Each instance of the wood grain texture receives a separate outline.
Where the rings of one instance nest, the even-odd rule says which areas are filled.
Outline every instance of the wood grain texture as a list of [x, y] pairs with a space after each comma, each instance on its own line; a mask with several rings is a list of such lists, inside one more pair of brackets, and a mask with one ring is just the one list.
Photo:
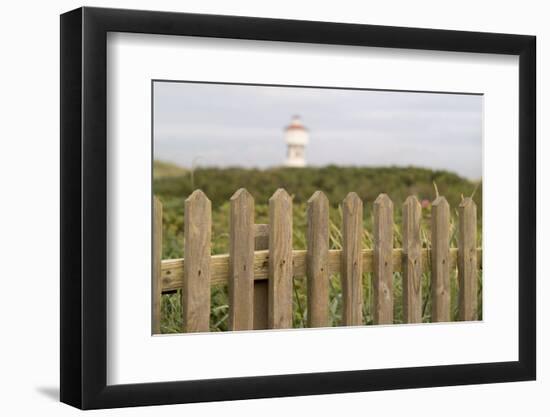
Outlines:
[[342, 234], [343, 243], [341, 255], [341, 272], [343, 307], [342, 322], [343, 326], [362, 325], [362, 306], [363, 302], [362, 285], [362, 269], [363, 264], [362, 257], [363, 213], [363, 203], [356, 193], [349, 193], [344, 200], [342, 206], [343, 215]]
[[269, 200], [269, 222], [270, 226], [269, 237], [269, 279], [268, 314], [268, 328], [275, 329], [292, 328], [292, 287], [293, 283], [292, 250], [292, 200], [289, 194], [283, 189], [278, 189]]
[[211, 229], [211, 202], [202, 191], [196, 189], [185, 201], [184, 236], [184, 251], [186, 262], [184, 262], [182, 296], [183, 332], [209, 332], [210, 307]]
[[229, 330], [251, 330], [253, 326], [253, 308], [254, 274], [254, 198], [244, 189], [240, 189], [230, 198], [230, 231], [229, 240], [230, 272], [228, 285], [229, 305]]
[[436, 198], [432, 204], [431, 232], [432, 238], [431, 242], [432, 248], [431, 254], [432, 258], [431, 291], [432, 313], [431, 322], [446, 322], [450, 321], [450, 301], [449, 246], [450, 213], [448, 201], [442, 196]]
[[[268, 329], [268, 291], [269, 291], [267, 279], [266, 279], [254, 281], [254, 302], [253, 325], [254, 330]], [[269, 247], [269, 224], [255, 224], [255, 250], [267, 250]], [[268, 263], [267, 259], [261, 264], [265, 266], [265, 277], [267, 278]], [[258, 270], [254, 267], [254, 273]]]
[[392, 260], [393, 250], [393, 203], [386, 194], [380, 194], [375, 201], [373, 207], [373, 220], [374, 250], [373, 259], [374, 263], [373, 286], [373, 320], [374, 324], [393, 324], [393, 264]]
[[477, 320], [477, 251], [476, 247], [477, 233], [477, 208], [475, 202], [469, 197], [464, 199], [459, 206], [459, 223], [458, 246], [458, 271], [459, 293], [459, 320], [466, 321]]
[[[163, 292], [173, 291], [183, 287], [183, 273], [185, 261], [183, 258], [162, 260], [162, 284]], [[229, 254], [222, 254], [210, 256], [211, 272], [211, 285], [224, 285], [228, 283], [229, 271]], [[268, 275], [269, 251], [265, 250], [256, 250], [254, 258], [254, 274], [255, 284], [262, 282], [267, 283]], [[294, 279], [301, 279], [306, 276], [306, 268], [307, 252], [303, 250], [293, 250], [293, 267]], [[341, 273], [342, 250], [332, 249], [328, 253], [328, 260], [329, 276]], [[362, 251], [363, 272], [373, 272], [373, 250], [366, 249]], [[392, 258], [394, 272], [402, 272], [402, 265], [403, 252], [401, 248], [394, 248]], [[431, 250], [423, 248], [421, 252], [422, 270], [429, 270], [431, 263]], [[456, 269], [458, 248], [451, 248], [449, 262], [450, 270]], [[477, 248], [477, 266], [478, 270], [482, 268], [482, 248]]]
[[403, 274], [403, 315], [405, 323], [422, 323], [422, 254], [420, 230], [421, 210], [421, 206], [418, 200], [415, 196], [409, 196], [403, 204], [403, 224], [402, 228], [403, 242], [402, 270]]
[[329, 273], [328, 262], [329, 240], [329, 203], [325, 194], [317, 190], [308, 201], [307, 216], [307, 249], [306, 264], [307, 286], [307, 298], [308, 308], [307, 313], [308, 323], [308, 327], [325, 327], [329, 325]]
[[152, 315], [151, 319], [152, 327], [152, 335], [161, 333], [161, 316], [162, 294], [162, 246], [163, 236], [162, 231], [163, 223], [163, 209], [162, 204], [158, 198], [154, 196], [153, 203], [153, 222], [152, 257]]

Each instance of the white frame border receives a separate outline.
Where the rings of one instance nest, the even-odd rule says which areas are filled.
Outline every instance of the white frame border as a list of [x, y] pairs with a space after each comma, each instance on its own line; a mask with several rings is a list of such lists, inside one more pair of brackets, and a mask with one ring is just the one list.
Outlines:
[[[517, 56], [323, 45], [258, 41], [110, 33], [107, 40], [107, 119], [108, 167], [107, 384], [116, 384], [315, 372], [510, 361], [518, 361], [518, 143], [518, 116], [519, 62]], [[151, 337], [150, 332], [151, 211], [151, 79], [168, 79], [429, 91], [484, 93], [483, 257], [484, 269], [484, 322], [273, 331], [219, 333]]]

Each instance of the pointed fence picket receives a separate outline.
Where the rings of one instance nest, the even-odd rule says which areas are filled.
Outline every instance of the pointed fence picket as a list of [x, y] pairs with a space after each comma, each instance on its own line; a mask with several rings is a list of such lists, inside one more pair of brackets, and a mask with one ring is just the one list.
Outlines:
[[422, 249], [420, 232], [421, 210], [421, 206], [418, 200], [415, 196], [409, 196], [403, 205], [403, 244], [402, 270], [403, 276], [403, 314], [405, 323], [420, 323], [422, 320]]
[[432, 267], [431, 276], [432, 313], [431, 318], [432, 322], [446, 322], [450, 321], [450, 272], [449, 266], [450, 212], [449, 205], [446, 199], [440, 196], [436, 198], [432, 205], [431, 230], [432, 237], [431, 242]]
[[341, 257], [341, 274], [343, 307], [342, 322], [343, 326], [362, 325], [363, 290], [362, 279], [363, 264], [362, 259], [363, 213], [363, 205], [361, 200], [356, 193], [351, 192], [347, 195], [342, 204], [343, 213], [342, 230], [342, 235], [343, 239]]
[[393, 203], [386, 194], [382, 194], [374, 201], [374, 258], [373, 291], [373, 305], [374, 303], [373, 318], [374, 324], [389, 324], [393, 323], [393, 266], [392, 262], [393, 246]]
[[293, 277], [292, 254], [292, 200], [289, 194], [283, 189], [278, 189], [269, 200], [269, 222], [270, 226], [269, 241], [268, 314], [268, 327], [272, 329], [283, 329], [292, 327], [292, 281]]
[[373, 227], [374, 245], [372, 249], [363, 249], [363, 202], [356, 193], [349, 193], [342, 203], [342, 249], [329, 249], [329, 202], [324, 193], [317, 191], [307, 202], [307, 250], [294, 250], [292, 244], [292, 197], [283, 189], [277, 190], [269, 200], [269, 224], [254, 224], [254, 197], [241, 188], [230, 199], [230, 213], [229, 254], [211, 256], [211, 202], [202, 191], [196, 190], [185, 200], [184, 245], [185, 258], [162, 260], [162, 203], [155, 197], [153, 204], [152, 334], [161, 334], [161, 293], [181, 289], [183, 332], [209, 332], [211, 286], [228, 284], [230, 330], [283, 329], [293, 327], [293, 279], [307, 278], [307, 327], [329, 327], [329, 281], [339, 274], [342, 290], [342, 325], [363, 325], [363, 286], [366, 272], [372, 274], [371, 310], [374, 324], [392, 324], [394, 320], [394, 272], [402, 273], [403, 318], [405, 323], [422, 322], [422, 273], [429, 273], [431, 285], [431, 322], [451, 321], [450, 271], [458, 270], [458, 320], [475, 320], [477, 316], [477, 294], [478, 272], [481, 268], [481, 249], [477, 248], [477, 208], [471, 198], [464, 198], [458, 209], [458, 248], [450, 248], [450, 209], [447, 200], [440, 195], [431, 205], [431, 243], [423, 249], [420, 235], [421, 207], [416, 196], [407, 197], [403, 205], [402, 248], [393, 248], [393, 201], [383, 193], [373, 203]]
[[471, 198], [465, 198], [462, 202], [459, 207], [458, 266], [459, 300], [459, 318], [463, 321], [471, 321], [476, 319], [477, 311], [477, 293], [478, 283], [477, 276], [478, 272], [477, 263], [477, 220], [476, 205]]
[[184, 236], [184, 247], [186, 255], [183, 271], [182, 303], [183, 317], [183, 332], [209, 332], [210, 300], [210, 278], [211, 264], [210, 259], [211, 249], [211, 202], [202, 191], [196, 190], [185, 201]]
[[246, 190], [240, 189], [231, 197], [230, 216], [230, 274], [228, 283], [229, 301], [229, 330], [251, 330], [253, 326], [254, 264], [254, 199]]
[[329, 323], [329, 271], [328, 264], [329, 242], [329, 203], [327, 198], [324, 193], [317, 191], [313, 195], [308, 201], [307, 222], [307, 256], [306, 273], [307, 279], [308, 327], [326, 327]]

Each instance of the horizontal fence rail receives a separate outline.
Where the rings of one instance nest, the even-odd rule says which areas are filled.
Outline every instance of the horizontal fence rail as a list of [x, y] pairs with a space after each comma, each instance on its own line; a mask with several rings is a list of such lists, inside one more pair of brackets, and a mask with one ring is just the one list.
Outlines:
[[[161, 260], [161, 273], [162, 291], [167, 292], [183, 288], [183, 270], [185, 261], [184, 257], [175, 259]], [[221, 285], [228, 284], [230, 273], [229, 265], [230, 259], [229, 254], [211, 255], [210, 259], [211, 285]], [[268, 280], [269, 250], [254, 251], [254, 280]], [[293, 275], [295, 279], [301, 279], [306, 277], [306, 264], [307, 250], [292, 250]], [[341, 268], [342, 250], [338, 249], [328, 250], [327, 265], [329, 275], [340, 274]], [[362, 249], [362, 267], [364, 273], [374, 273], [373, 256], [373, 249]], [[394, 272], [404, 272], [403, 265], [403, 248], [392, 249], [392, 264]], [[427, 272], [430, 265], [431, 251], [427, 249], [421, 249], [421, 272]], [[458, 248], [450, 248], [449, 267], [452, 270], [457, 267], [458, 257]], [[482, 250], [477, 248], [477, 270], [481, 269], [481, 256]]]
[[162, 260], [162, 203], [154, 198], [152, 309], [152, 334], [160, 333], [162, 293], [181, 290], [183, 332], [209, 332], [211, 286], [227, 285], [229, 300], [228, 329], [233, 330], [292, 328], [293, 279], [307, 279], [308, 327], [328, 327], [329, 281], [338, 277], [341, 281], [343, 310], [342, 325], [362, 325], [363, 288], [366, 273], [372, 274], [371, 302], [374, 324], [393, 324], [394, 303], [393, 284], [395, 271], [403, 275], [403, 318], [406, 323], [422, 322], [422, 274], [430, 274], [431, 322], [451, 320], [450, 272], [457, 269], [459, 320], [475, 320], [477, 313], [477, 289], [478, 271], [482, 269], [482, 251], [477, 246], [477, 210], [472, 198], [464, 198], [458, 209], [458, 248], [450, 248], [450, 209], [446, 199], [440, 195], [431, 205], [431, 240], [428, 248], [423, 248], [420, 235], [421, 207], [417, 197], [409, 196], [402, 206], [402, 248], [393, 248], [393, 201], [383, 193], [373, 203], [373, 249], [362, 249], [363, 223], [363, 203], [356, 193], [349, 193], [342, 203], [342, 249], [329, 249], [329, 201], [319, 190], [307, 202], [307, 250], [292, 249], [292, 197], [283, 189], [277, 190], [269, 200], [269, 224], [254, 224], [254, 199], [246, 190], [240, 189], [231, 197], [229, 243], [229, 254], [211, 255], [211, 202], [202, 191], [196, 190], [185, 200], [184, 242], [185, 258]]

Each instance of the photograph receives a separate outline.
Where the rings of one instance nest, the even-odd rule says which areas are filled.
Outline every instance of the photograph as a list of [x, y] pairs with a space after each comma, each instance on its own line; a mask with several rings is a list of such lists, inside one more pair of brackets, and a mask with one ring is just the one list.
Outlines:
[[[550, 34], [543, 17], [524, 5], [494, 14], [494, 6], [459, 7], [451, 13], [417, 5], [399, 14], [395, 6], [311, 7], [296, 3], [264, 12], [233, 5], [163, 10], [145, 5], [123, 8], [64, 6], [56, 32], [44, 29], [53, 19], [34, 19], [41, 36], [23, 34], [29, 45], [16, 48], [23, 67], [35, 72], [49, 41], [56, 43], [55, 64], [39, 67], [47, 73], [8, 84], [17, 94], [7, 102], [23, 114], [7, 142], [20, 145], [22, 152], [6, 152], [15, 165], [6, 178], [29, 177], [28, 185], [6, 193], [22, 220], [6, 215], [18, 238], [8, 245], [21, 255], [5, 282], [12, 283], [10, 312], [25, 313], [11, 324], [22, 330], [13, 338], [32, 366], [15, 366], [7, 375], [36, 386], [37, 410], [57, 393], [66, 411], [128, 407], [145, 416], [160, 410], [169, 415], [206, 407], [192, 403], [221, 402], [207, 406], [215, 414], [264, 414], [269, 400], [268, 414], [333, 414], [349, 408], [387, 413], [389, 401], [394, 413], [436, 415], [453, 404], [451, 414], [468, 415], [474, 402], [483, 414], [512, 410], [537, 415], [545, 385], [541, 384], [537, 345], [549, 336], [540, 330], [537, 272], [541, 264], [537, 208], [541, 198], [537, 144], [540, 61], [540, 38]], [[44, 254], [59, 271], [54, 285], [27, 267], [40, 288], [25, 292], [22, 264], [46, 266]], [[21, 170], [26, 157], [32, 166], [58, 167], [59, 192], [49, 193], [43, 183], [47, 170]], [[47, 220], [44, 192], [50, 195], [59, 230], [34, 231], [57, 224]], [[30, 105], [20, 86], [59, 91], [32, 95], [41, 106]], [[59, 146], [49, 146], [42, 133], [49, 126], [59, 130]], [[37, 356], [21, 348], [50, 340]], [[13, 395], [13, 409], [31, 403], [25, 395]], [[28, 151], [28, 139], [53, 152]], [[53, 249], [59, 237], [59, 256], [41, 249]]]
[[482, 238], [483, 164], [483, 94], [325, 87], [221, 83], [178, 80], [152, 80], [153, 213], [152, 334], [158, 334], [410, 324], [483, 320]]

